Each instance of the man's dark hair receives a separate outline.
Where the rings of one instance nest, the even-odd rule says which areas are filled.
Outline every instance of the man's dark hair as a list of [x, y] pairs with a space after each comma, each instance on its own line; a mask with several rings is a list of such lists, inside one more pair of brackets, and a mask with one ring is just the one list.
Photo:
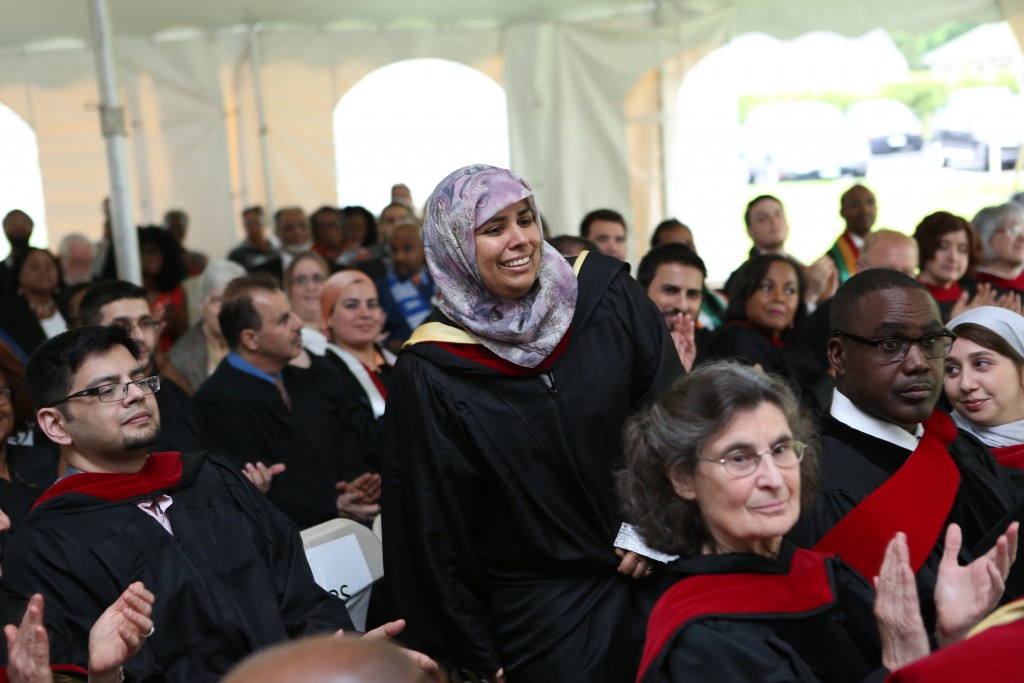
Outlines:
[[337, 216], [340, 227], [344, 228], [346, 218], [344, 213], [335, 207], [324, 205], [319, 208], [309, 216], [309, 221], [314, 241], [319, 240], [317, 222], [320, 216], [333, 213]]
[[232, 280], [226, 287], [221, 308], [218, 317], [222, 333], [230, 350], [238, 350], [242, 332], [247, 329], [262, 330], [262, 317], [255, 307], [252, 297], [253, 291], [281, 291], [276, 278], [268, 273], [257, 272]]
[[362, 216], [366, 227], [366, 234], [361, 246], [367, 247], [376, 243], [378, 238], [377, 233], [376, 218], [369, 210], [362, 206], [347, 206], [341, 209], [341, 213], [347, 219], [353, 216]]
[[751, 200], [746, 206], [744, 214], [744, 221], [747, 228], [749, 228], [751, 223], [751, 212], [755, 205], [764, 200], [772, 200], [782, 205], [782, 202], [776, 196], [765, 194], [764, 195], [760, 195]]
[[595, 243], [588, 239], [573, 235], [558, 235], [546, 241], [563, 256], [567, 257], [575, 255], [584, 251], [598, 251], [599, 249]]
[[[139, 359], [139, 348], [136, 342], [130, 338], [128, 330], [119, 325], [90, 325], [73, 329], [53, 337], [40, 346], [31, 356], [26, 367], [26, 385], [33, 402], [37, 408], [49, 407], [70, 393], [74, 384], [75, 375], [89, 356], [105, 352], [118, 345], [125, 346], [135, 359]], [[61, 404], [62, 413], [67, 417]]]
[[831, 300], [830, 309], [830, 330], [847, 331], [852, 327], [857, 316], [858, 303], [866, 295], [872, 292], [896, 289], [917, 289], [928, 292], [927, 288], [916, 279], [899, 271], [881, 268], [877, 268], [859, 272], [841, 285]]
[[645, 290], [649, 287], [654, 278], [659, 266], [668, 263], [675, 263], [694, 268], [700, 271], [706, 280], [707, 274], [706, 267], [702, 259], [686, 246], [679, 243], [667, 243], [653, 248], [644, 256], [638, 267], [636, 277]]
[[[726, 321], [747, 321], [746, 308], [747, 302], [764, 280], [772, 264], [780, 261], [789, 264], [795, 272], [798, 285], [798, 303], [792, 326], [794, 330], [799, 330], [806, 315], [805, 299], [807, 290], [807, 282], [803, 266], [792, 258], [781, 254], [762, 254], [746, 262], [736, 273], [729, 284], [729, 302], [725, 315]], [[788, 335], [788, 331], [783, 333], [784, 338]]]
[[148, 246], [154, 247], [161, 252], [163, 262], [160, 270], [154, 278], [154, 286], [161, 292], [170, 292], [177, 288], [184, 281], [188, 274], [184, 259], [182, 246], [169, 232], [158, 226], [146, 226], [138, 229], [138, 240], [140, 251]]
[[675, 218], [669, 218], [660, 222], [655, 228], [651, 236], [650, 245], [652, 249], [660, 245], [662, 233], [668, 230], [678, 228], [684, 228], [692, 233], [692, 231], [687, 225]]
[[81, 282], [70, 286], [65, 289], [57, 300], [58, 309], [67, 324], [69, 329], [76, 327], [82, 324], [80, 314], [81, 299], [78, 303], [80, 307], [76, 310], [72, 306], [74, 298], [80, 293], [92, 287], [94, 283], [90, 282]]
[[612, 209], [597, 209], [586, 214], [580, 224], [580, 237], [589, 238], [590, 227], [593, 222], [600, 220], [619, 223], [623, 226], [624, 232], [628, 232], [628, 227], [622, 214]]
[[121, 280], [108, 280], [92, 284], [80, 302], [78, 319], [81, 325], [102, 325], [102, 319], [101, 308], [110, 303], [126, 299], [142, 299], [148, 302], [147, 293], [145, 289], [133, 283]]

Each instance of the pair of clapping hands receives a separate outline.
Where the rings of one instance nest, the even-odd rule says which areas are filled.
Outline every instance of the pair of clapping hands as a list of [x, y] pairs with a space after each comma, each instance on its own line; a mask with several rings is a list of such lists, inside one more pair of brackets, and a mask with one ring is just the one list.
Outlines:
[[[1002, 596], [1009, 571], [1016, 557], [1019, 523], [1013, 522], [989, 552], [965, 566], [960, 565], [957, 558], [962, 545], [962, 532], [958, 525], [952, 523], [947, 530], [943, 552], [938, 571], [934, 596], [937, 618], [937, 641], [941, 648], [964, 638], [969, 630], [995, 607]], [[930, 651], [928, 638], [921, 616], [915, 577], [909, 561], [909, 550], [905, 534], [898, 533], [887, 548], [879, 574], [874, 580], [876, 595], [874, 610], [882, 642], [882, 660], [887, 669], [894, 670], [928, 655]]]
[[[379, 474], [365, 473], [350, 481], [340, 481], [335, 484], [338, 516], [362, 522], [370, 522], [379, 514], [380, 508], [379, 503], [381, 492], [381, 479]], [[260, 462], [244, 464], [243, 473], [261, 492], [266, 493], [270, 490], [274, 476], [285, 472], [286, 465], [279, 463], [267, 466]]]

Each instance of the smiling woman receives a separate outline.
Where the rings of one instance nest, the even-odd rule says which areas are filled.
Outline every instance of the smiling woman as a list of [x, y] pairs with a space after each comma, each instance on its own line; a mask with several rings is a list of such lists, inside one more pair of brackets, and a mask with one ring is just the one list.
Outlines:
[[806, 314], [805, 297], [807, 286], [803, 267], [789, 257], [777, 254], [763, 254], [745, 263], [736, 273], [730, 288], [730, 303], [725, 315], [726, 324], [714, 332], [707, 342], [701, 362], [711, 359], [732, 359], [750, 365], [759, 365], [763, 370], [791, 379], [801, 389], [801, 399], [807, 407], [818, 408], [826, 402], [818, 397], [827, 395], [828, 384], [813, 358], [798, 341], [798, 333]]
[[1011, 474], [1019, 486], [1024, 486], [1024, 316], [1002, 308], [988, 306], [973, 309], [953, 319], [949, 326], [958, 337], [946, 359], [945, 386], [946, 395], [955, 409], [953, 418], [961, 428], [973, 434], [989, 447], [1000, 463], [1012, 469]]
[[681, 373], [679, 359], [659, 311], [617, 258], [584, 252], [570, 264], [542, 239], [540, 217], [530, 185], [512, 171], [480, 165], [459, 169], [441, 182], [428, 201], [424, 231], [426, 261], [437, 286], [439, 311], [415, 331], [395, 369], [385, 415], [383, 454], [385, 567], [393, 605], [401, 605], [408, 624], [403, 640], [451, 667], [480, 673], [487, 680], [604, 682], [630, 679], [635, 662], [627, 612], [631, 587], [624, 575], [643, 577], [651, 561], [612, 547], [622, 522], [612, 495], [612, 469], [620, 459], [621, 427], [630, 410], [653, 399]]

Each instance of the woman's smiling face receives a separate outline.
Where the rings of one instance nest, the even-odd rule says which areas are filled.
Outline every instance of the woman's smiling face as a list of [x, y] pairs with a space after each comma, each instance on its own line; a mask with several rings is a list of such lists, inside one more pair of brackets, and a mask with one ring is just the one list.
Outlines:
[[494, 294], [504, 299], [512, 300], [521, 298], [531, 290], [540, 272], [542, 249], [542, 238], [540, 230], [528, 201], [524, 199], [503, 209], [475, 229], [474, 237], [478, 269], [484, 286]]

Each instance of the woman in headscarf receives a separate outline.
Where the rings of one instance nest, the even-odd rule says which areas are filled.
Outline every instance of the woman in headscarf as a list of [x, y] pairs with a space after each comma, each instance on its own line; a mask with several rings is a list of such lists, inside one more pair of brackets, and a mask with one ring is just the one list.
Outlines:
[[470, 166], [450, 174], [428, 200], [424, 231], [427, 264], [437, 285], [440, 313], [416, 330], [397, 363], [388, 400], [383, 451], [385, 568], [392, 606], [408, 619], [403, 641], [450, 666], [481, 673], [488, 680], [605, 682], [630, 680], [636, 657], [627, 617], [631, 576], [643, 577], [652, 568], [648, 560], [614, 547], [622, 520], [615, 507], [612, 472], [621, 459], [621, 427], [630, 411], [652, 400], [683, 371], [660, 313], [619, 261], [595, 252], [582, 254], [571, 264], [544, 242], [532, 188], [514, 172], [487, 166]]
[[1000, 463], [1011, 469], [1011, 476], [1024, 489], [1024, 317], [1017, 313], [1000, 307], [984, 306], [967, 311], [950, 321], [949, 328], [958, 336], [945, 362], [945, 393], [954, 409], [953, 418], [960, 428], [972, 434], [990, 448]]

